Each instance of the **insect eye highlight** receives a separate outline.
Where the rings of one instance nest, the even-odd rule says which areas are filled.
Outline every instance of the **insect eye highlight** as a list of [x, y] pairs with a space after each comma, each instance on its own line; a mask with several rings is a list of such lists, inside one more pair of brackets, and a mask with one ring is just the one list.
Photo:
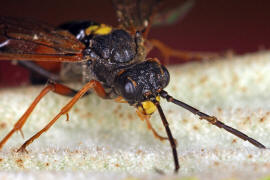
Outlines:
[[124, 95], [126, 98], [130, 98], [134, 97], [134, 96], [136, 93], [136, 89], [133, 83], [129, 80], [129, 81], [126, 82], [124, 86]]

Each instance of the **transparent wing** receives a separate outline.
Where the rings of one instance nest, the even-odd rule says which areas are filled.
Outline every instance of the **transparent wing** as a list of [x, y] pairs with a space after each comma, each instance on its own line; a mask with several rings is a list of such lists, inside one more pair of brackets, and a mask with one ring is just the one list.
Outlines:
[[121, 27], [130, 31], [134, 31], [138, 30], [142, 31], [152, 24], [154, 25], [158, 25], [171, 24], [178, 21], [179, 19], [183, 18], [186, 13], [193, 7], [195, 0], [155, 0], [112, 0], [114, 5], [120, 26]]
[[116, 10], [117, 17], [121, 27], [128, 30], [132, 31], [137, 30], [141, 30], [145, 29], [148, 25], [148, 23], [153, 14], [158, 7], [160, 0], [112, 0]]

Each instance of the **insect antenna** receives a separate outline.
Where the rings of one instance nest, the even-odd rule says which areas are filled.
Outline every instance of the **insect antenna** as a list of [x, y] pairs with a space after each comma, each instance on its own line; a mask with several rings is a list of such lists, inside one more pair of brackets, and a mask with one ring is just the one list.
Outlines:
[[176, 149], [176, 141], [175, 141], [173, 136], [169, 127], [169, 124], [166, 118], [160, 105], [158, 101], [153, 98], [151, 101], [155, 104], [157, 108], [162, 121], [164, 126], [165, 127], [168, 138], [169, 141], [172, 149], [172, 151], [175, 167], [175, 173], [177, 173], [180, 167], [178, 159], [178, 155]]
[[244, 140], [249, 142], [255, 146], [259, 148], [266, 148], [264, 145], [254, 139], [239, 131], [227, 125], [220, 121], [215, 117], [214, 116], [210, 116], [192, 107], [187, 104], [176, 99], [169, 95], [166, 91], [162, 90], [160, 93], [160, 96], [164, 98], [169, 102], [171, 102], [187, 110], [200, 117], [200, 119], [203, 119], [220, 128], [222, 128], [240, 138]]

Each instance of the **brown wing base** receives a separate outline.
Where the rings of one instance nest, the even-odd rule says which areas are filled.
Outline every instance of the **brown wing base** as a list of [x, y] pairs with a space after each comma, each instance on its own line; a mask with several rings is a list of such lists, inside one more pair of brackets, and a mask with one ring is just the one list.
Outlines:
[[78, 40], [73, 35], [66, 31], [56, 29], [44, 23], [32, 20], [7, 17], [0, 17], [0, 60], [19, 60], [42, 61], [67, 62], [75, 62], [84, 60], [82, 52], [86, 46]]

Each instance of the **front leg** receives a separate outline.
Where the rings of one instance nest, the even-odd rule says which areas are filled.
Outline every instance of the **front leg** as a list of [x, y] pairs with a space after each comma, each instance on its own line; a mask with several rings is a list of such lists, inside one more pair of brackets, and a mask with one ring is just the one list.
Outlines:
[[73, 98], [64, 106], [61, 110], [46, 126], [33, 136], [29, 139], [20, 147], [18, 151], [23, 152], [27, 151], [26, 150], [26, 147], [29, 145], [42, 134], [48, 130], [62, 115], [67, 115], [69, 111], [81, 97], [85, 95], [89, 90], [93, 88], [97, 93], [100, 96], [104, 96], [107, 94], [102, 94], [103, 92], [105, 93], [104, 89], [99, 82], [95, 80], [92, 80], [86, 84], [81, 90], [77, 92]]

